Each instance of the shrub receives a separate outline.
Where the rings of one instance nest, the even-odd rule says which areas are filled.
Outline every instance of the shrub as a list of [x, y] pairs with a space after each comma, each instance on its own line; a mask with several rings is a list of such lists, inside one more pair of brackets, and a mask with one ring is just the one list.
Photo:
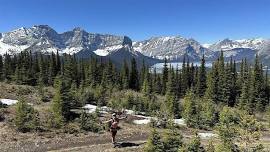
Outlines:
[[154, 128], [156, 127], [159, 128], [167, 128], [172, 127], [173, 123], [174, 125], [173, 120], [171, 116], [168, 112], [164, 111], [160, 112], [156, 112], [156, 119], [151, 119], [150, 122], [150, 126]]
[[4, 108], [5, 106], [1, 101], [0, 104], [0, 108]]
[[195, 135], [189, 142], [190, 143], [183, 145], [185, 146], [180, 147], [179, 152], [205, 152], [205, 150], [203, 146], [202, 147], [200, 138], [196, 132]]
[[64, 128], [64, 132], [66, 133], [73, 134], [78, 134], [80, 132], [80, 128], [77, 124], [73, 123], [71, 123], [67, 124]]
[[37, 111], [32, 107], [25, 102], [24, 100], [20, 100], [16, 105], [16, 109], [15, 124], [17, 129], [22, 132], [27, 132], [29, 131], [38, 129], [39, 123], [39, 115]]
[[177, 152], [179, 148], [181, 148], [183, 145], [183, 136], [174, 128], [172, 128], [167, 130], [163, 133], [162, 134], [157, 131], [158, 130], [153, 129], [150, 135], [144, 148], [144, 151], [147, 152], [161, 152], [165, 151], [172, 152]]
[[55, 128], [59, 129], [60, 128], [64, 125], [64, 121], [63, 116], [52, 111], [54, 110], [50, 109], [49, 109], [46, 114], [46, 116], [47, 120], [45, 121], [49, 128]]
[[173, 152], [177, 152], [179, 148], [183, 146], [183, 140], [182, 142], [183, 136], [175, 129], [171, 129], [173, 130], [167, 130], [164, 134], [163, 140], [164, 148], [166, 151]]
[[200, 126], [201, 120], [200, 109], [201, 111], [200, 102], [200, 101], [196, 96], [193, 91], [189, 91], [186, 95], [184, 99], [183, 107], [184, 111], [183, 112], [183, 116], [185, 119], [186, 123], [188, 127], [197, 128], [201, 127]]
[[120, 110], [124, 108], [127, 109], [131, 109], [138, 112], [144, 112], [149, 115], [150, 114], [154, 111], [157, 110], [159, 110], [160, 104], [155, 95], [146, 95], [148, 96], [129, 90], [124, 90], [126, 91], [122, 91], [113, 93], [109, 101], [109, 106], [113, 108], [113, 109], [117, 109]]
[[47, 88], [39, 88], [38, 91], [39, 89], [40, 100], [43, 102], [49, 102], [53, 97], [53, 96], [49, 89]]
[[99, 126], [98, 117], [96, 113], [92, 114], [89, 114], [84, 111], [81, 115], [80, 120], [80, 128], [85, 131], [98, 132], [102, 130], [100, 124]]
[[5, 113], [4, 109], [0, 108], [0, 121], [3, 121], [5, 118]]
[[164, 146], [161, 140], [161, 137], [159, 133], [154, 129], [151, 133], [151, 135], [150, 135], [144, 148], [144, 151], [147, 152], [163, 152], [164, 150]]
[[20, 96], [31, 94], [33, 90], [32, 87], [22, 87], [20, 85], [16, 91], [16, 93], [19, 97]]
[[93, 89], [89, 88], [85, 88], [87, 89], [84, 89], [80, 96], [80, 100], [83, 105], [87, 103], [94, 103], [92, 102], [96, 100], [95, 99]]
[[[217, 151], [223, 151], [227, 150], [236, 151], [254, 151], [254, 149], [259, 148], [263, 149], [263, 147], [258, 146], [256, 140], [257, 142], [260, 138], [261, 134], [260, 133], [262, 126], [256, 119], [254, 115], [250, 115], [249, 113], [225, 106], [222, 110], [220, 114], [220, 117], [218, 127], [217, 126], [218, 133], [222, 143], [217, 147]], [[236, 144], [237, 141], [237, 146]]]

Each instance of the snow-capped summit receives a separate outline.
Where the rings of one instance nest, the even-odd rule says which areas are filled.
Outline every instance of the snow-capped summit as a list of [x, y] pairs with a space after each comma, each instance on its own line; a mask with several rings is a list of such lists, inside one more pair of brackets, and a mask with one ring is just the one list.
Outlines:
[[244, 58], [246, 58], [249, 60], [253, 60], [256, 54], [259, 54], [263, 48], [267, 48], [267, 44], [269, 40], [261, 38], [244, 39], [238, 40], [232, 40], [227, 38], [214, 44], [209, 46], [208, 49], [212, 51], [213, 51], [212, 54], [213, 59], [217, 58], [219, 50], [224, 52], [224, 57], [228, 59], [232, 57], [235, 60], [240, 60]]
[[193, 39], [186, 39], [180, 36], [173, 36], [167, 37], [169, 36], [166, 36], [162, 37], [154, 37], [144, 41], [141, 41], [133, 43], [133, 45], [134, 49], [142, 53], [147, 56], [150, 56], [158, 59], [162, 59], [167, 58], [171, 60], [172, 61], [182, 60], [185, 55], [189, 56], [190, 60], [198, 60], [200, 57], [207, 49], [205, 48], [198, 42]]
[[35, 25], [35, 26], [28, 28], [23, 27], [6, 33], [0, 34], [0, 54], [9, 53], [18, 53], [24, 50], [30, 50], [33, 52], [41, 52], [45, 53], [52, 52], [56, 52], [57, 50], [61, 53], [76, 53], [87, 50], [92, 52], [98, 49], [102, 49], [108, 47], [112, 47], [117, 45], [121, 45], [125, 41], [124, 36], [117, 36], [105, 34], [95, 34], [89, 33], [82, 29], [77, 27], [70, 31], [65, 32], [60, 34], [53, 29], [47, 25]]
[[28, 50], [35, 52], [47, 53], [59, 51], [60, 54], [65, 53], [72, 54], [76, 54], [78, 57], [87, 58], [91, 56], [100, 56], [105, 58], [109, 58], [118, 64], [122, 64], [123, 59], [130, 60], [134, 58], [138, 61], [145, 60], [145, 63], [155, 63], [159, 61], [145, 56], [138, 52], [133, 49], [132, 45], [132, 41], [129, 37], [125, 36], [118, 36], [107, 34], [96, 34], [87, 32], [81, 28], [77, 27], [70, 31], [62, 33], [58, 33], [52, 28], [47, 25], [35, 25], [35, 26], [28, 28], [23, 27], [6, 33], [0, 33], [0, 55], [5, 53], [14, 54], [20, 53], [21, 51]]
[[209, 45], [209, 49], [216, 51], [224, 50], [222, 51], [230, 50], [238, 48], [247, 48], [256, 50], [262, 48], [262, 47], [266, 40], [261, 38], [253, 39], [246, 39], [236, 40], [232, 40], [227, 38], [214, 44], [210, 46]]

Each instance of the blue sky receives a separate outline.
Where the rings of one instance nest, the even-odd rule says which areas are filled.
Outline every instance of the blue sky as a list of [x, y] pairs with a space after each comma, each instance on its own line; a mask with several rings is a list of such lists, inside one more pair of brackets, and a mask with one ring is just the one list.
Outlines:
[[236, 39], [247, 38], [254, 38], [259, 37], [270, 38], [270, 0], [0, 0], [0, 32], [6, 32], [21, 27], [30, 27], [34, 25], [46, 24], [52, 27], [59, 33], [78, 27], [83, 27], [86, 31], [96, 33], [107, 33], [121, 35], [127, 35], [134, 40], [141, 40], [149, 38], [153, 36], [163, 36], [180, 35], [189, 38], [193, 38], [203, 43], [211, 43], [226, 38]]

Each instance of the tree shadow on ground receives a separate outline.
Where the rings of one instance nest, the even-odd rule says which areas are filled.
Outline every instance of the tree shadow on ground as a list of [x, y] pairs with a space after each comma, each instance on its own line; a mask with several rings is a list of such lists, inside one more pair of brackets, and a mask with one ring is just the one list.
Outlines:
[[120, 143], [116, 143], [115, 146], [117, 148], [133, 147], [137, 147], [141, 145], [145, 144], [145, 142], [139, 143], [125, 142], [118, 142]]

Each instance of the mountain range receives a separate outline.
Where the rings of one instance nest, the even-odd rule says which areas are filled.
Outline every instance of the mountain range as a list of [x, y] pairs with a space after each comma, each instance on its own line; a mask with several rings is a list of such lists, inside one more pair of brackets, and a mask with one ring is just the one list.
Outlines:
[[71, 54], [75, 54], [79, 57], [86, 58], [91, 56], [95, 56], [103, 58], [109, 58], [120, 65], [125, 60], [129, 60], [134, 57], [138, 61], [144, 60], [149, 65], [150, 65], [160, 62], [167, 57], [172, 62], [181, 62], [184, 56], [188, 56], [191, 62], [199, 61], [202, 56], [205, 55], [206, 60], [211, 61], [215, 60], [219, 56], [221, 49], [224, 53], [225, 60], [229, 60], [231, 57], [237, 61], [241, 61], [244, 57], [251, 61], [252, 61], [257, 53], [264, 63], [264, 64], [270, 66], [270, 39], [264, 39], [260, 38], [237, 40], [225, 39], [212, 44], [201, 44], [197, 41], [193, 39], [189, 39], [179, 36], [153, 37], [146, 40], [133, 42], [128, 36], [118, 36], [107, 34], [103, 34], [89, 33], [80, 28], [74, 28], [73, 30], [62, 33], [58, 33], [53, 29], [47, 25], [37, 25], [29, 28], [21, 28], [5, 33], [0, 33], [0, 54], [10, 53], [11, 54], [15, 54], [25, 50], [30, 50], [33, 52], [49, 53], [59, 51], [60, 54], [66, 53]]

